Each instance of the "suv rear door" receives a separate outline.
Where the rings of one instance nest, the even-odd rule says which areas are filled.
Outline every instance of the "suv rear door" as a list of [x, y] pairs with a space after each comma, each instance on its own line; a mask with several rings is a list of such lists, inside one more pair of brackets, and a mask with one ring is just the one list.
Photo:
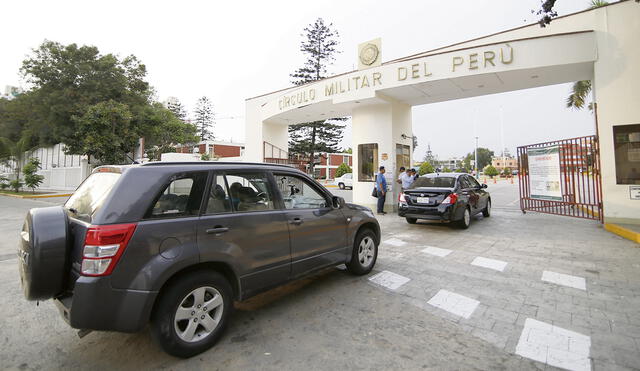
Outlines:
[[276, 207], [276, 193], [270, 181], [269, 173], [257, 171], [223, 172], [214, 172], [207, 193], [207, 203], [198, 223], [197, 239], [202, 261], [228, 262], [240, 279], [242, 287], [243, 296], [247, 296], [283, 282], [289, 278], [291, 269], [291, 255], [288, 229], [284, 211]]
[[283, 172], [275, 172], [274, 177], [276, 186], [280, 192], [286, 213], [291, 242], [292, 264], [292, 276], [296, 277], [321, 267], [345, 262], [347, 247], [346, 229], [347, 225], [346, 219], [341, 210], [333, 208], [330, 197], [317, 185], [302, 176]]

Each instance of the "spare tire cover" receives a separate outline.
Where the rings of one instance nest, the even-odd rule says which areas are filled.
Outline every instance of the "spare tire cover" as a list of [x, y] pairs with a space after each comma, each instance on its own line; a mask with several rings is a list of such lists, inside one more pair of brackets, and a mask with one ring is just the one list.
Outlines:
[[69, 262], [68, 215], [61, 205], [51, 207], [31, 209], [26, 217], [20, 237], [20, 246], [18, 250], [20, 276], [24, 294], [27, 300], [43, 300], [51, 298], [62, 292], [68, 275]]

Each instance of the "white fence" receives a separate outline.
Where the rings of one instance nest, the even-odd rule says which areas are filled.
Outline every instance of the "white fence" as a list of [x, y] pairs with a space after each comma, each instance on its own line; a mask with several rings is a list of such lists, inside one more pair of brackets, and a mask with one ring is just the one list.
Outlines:
[[[50, 147], [36, 149], [25, 153], [24, 160], [22, 166], [31, 158], [36, 158], [40, 161], [41, 169], [37, 173], [44, 176], [44, 180], [40, 187], [41, 189], [60, 190], [74, 190], [90, 173], [91, 169], [88, 163], [86, 156], [65, 154], [63, 150], [65, 144], [57, 144]], [[10, 175], [15, 173], [15, 161], [11, 160], [4, 163], [0, 164], [0, 174]]]

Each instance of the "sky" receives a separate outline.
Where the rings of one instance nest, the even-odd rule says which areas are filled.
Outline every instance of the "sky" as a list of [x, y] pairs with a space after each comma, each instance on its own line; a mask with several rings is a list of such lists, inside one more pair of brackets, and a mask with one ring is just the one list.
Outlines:
[[[534, 22], [538, 19], [531, 11], [540, 7], [541, 0], [359, 1], [342, 0], [306, 1], [130, 1], [112, 0], [103, 2], [58, 0], [54, 1], [4, 1], [0, 15], [0, 89], [7, 85], [25, 85], [19, 75], [20, 62], [45, 39], [67, 44], [94, 45], [103, 53], [113, 53], [123, 57], [133, 53], [147, 66], [149, 83], [154, 87], [159, 101], [175, 96], [191, 111], [199, 97], [206, 95], [213, 101], [217, 119], [213, 134], [219, 139], [241, 142], [245, 139], [244, 122], [245, 99], [291, 86], [289, 74], [302, 65], [304, 58], [299, 50], [302, 29], [320, 16], [339, 31], [339, 54], [329, 71], [332, 75], [356, 69], [357, 44], [378, 37], [382, 37], [382, 61], [386, 61]], [[500, 153], [503, 143], [513, 154], [517, 146], [550, 140], [594, 134], [595, 130], [594, 118], [587, 110], [579, 111], [567, 109], [564, 102], [571, 88], [570, 83], [413, 107], [413, 129], [419, 144], [414, 153], [414, 160], [422, 159], [428, 147], [441, 159], [463, 155], [473, 150], [477, 132], [479, 145]], [[559, 0], [555, 8], [561, 16], [588, 8], [588, 0]], [[351, 131], [348, 123], [342, 141], [343, 148], [351, 147]]]

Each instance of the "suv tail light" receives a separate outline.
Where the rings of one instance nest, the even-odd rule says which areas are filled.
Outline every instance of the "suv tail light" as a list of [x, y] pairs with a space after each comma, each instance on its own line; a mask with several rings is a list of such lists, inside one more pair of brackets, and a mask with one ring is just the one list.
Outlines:
[[453, 193], [451, 193], [444, 199], [442, 203], [445, 204], [455, 204], [457, 200], [458, 197], [457, 194]]
[[406, 201], [405, 194], [401, 192], [398, 197], [398, 201], [402, 203], [406, 203]]
[[120, 257], [126, 248], [128, 243], [136, 228], [137, 223], [129, 224], [105, 225], [91, 225], [87, 230], [83, 252], [81, 269], [81, 273], [86, 276], [105, 276], [111, 274]]

